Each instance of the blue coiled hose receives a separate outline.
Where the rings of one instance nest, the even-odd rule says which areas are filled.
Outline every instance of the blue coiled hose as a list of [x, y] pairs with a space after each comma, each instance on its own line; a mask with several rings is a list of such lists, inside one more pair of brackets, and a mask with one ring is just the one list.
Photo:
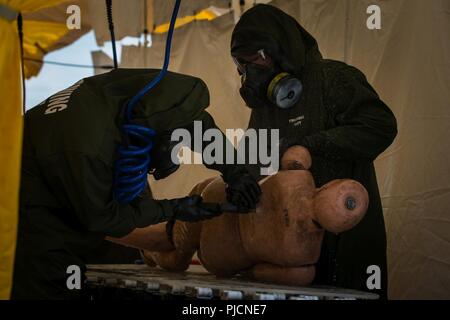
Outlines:
[[134, 108], [148, 91], [155, 87], [163, 78], [166, 75], [170, 59], [171, 43], [176, 20], [181, 0], [176, 0], [171, 19], [166, 44], [164, 64], [162, 69], [158, 75], [129, 101], [126, 107], [125, 114], [125, 123], [122, 127], [125, 143], [118, 146], [118, 159], [115, 166], [114, 196], [119, 203], [128, 203], [132, 201], [144, 191], [147, 183], [147, 174], [149, 170], [151, 162], [150, 152], [153, 146], [152, 138], [156, 135], [155, 130], [141, 125], [131, 124]]

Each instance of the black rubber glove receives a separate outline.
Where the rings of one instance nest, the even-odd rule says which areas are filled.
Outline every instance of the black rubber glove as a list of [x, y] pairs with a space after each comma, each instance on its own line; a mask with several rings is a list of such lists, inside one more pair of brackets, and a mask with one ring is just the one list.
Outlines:
[[227, 177], [222, 176], [224, 180], [227, 184], [226, 193], [227, 201], [234, 205], [238, 207], [240, 212], [247, 212], [256, 208], [256, 206], [260, 199], [261, 193], [261, 189], [258, 183], [254, 177], [249, 173], [245, 170], [237, 170], [231, 174]]
[[211, 204], [203, 203], [201, 196], [196, 195], [194, 196], [177, 199], [170, 200], [170, 204], [172, 205], [173, 215], [172, 219], [188, 222], [196, 222], [212, 218], [218, 216], [222, 214], [219, 204]]

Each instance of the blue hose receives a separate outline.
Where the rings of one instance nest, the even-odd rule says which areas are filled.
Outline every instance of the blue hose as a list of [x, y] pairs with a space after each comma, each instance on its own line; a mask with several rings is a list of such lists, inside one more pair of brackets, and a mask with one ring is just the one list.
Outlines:
[[169, 64], [172, 39], [179, 8], [181, 0], [176, 0], [171, 19], [166, 44], [164, 64], [162, 69], [158, 75], [132, 98], [126, 106], [125, 115], [125, 123], [122, 127], [125, 143], [118, 146], [118, 159], [115, 165], [114, 197], [120, 203], [128, 203], [132, 201], [144, 191], [147, 184], [147, 174], [149, 170], [151, 162], [150, 152], [153, 147], [152, 139], [156, 134], [155, 130], [147, 127], [130, 123], [132, 120], [133, 110], [143, 97], [161, 81], [166, 74]]

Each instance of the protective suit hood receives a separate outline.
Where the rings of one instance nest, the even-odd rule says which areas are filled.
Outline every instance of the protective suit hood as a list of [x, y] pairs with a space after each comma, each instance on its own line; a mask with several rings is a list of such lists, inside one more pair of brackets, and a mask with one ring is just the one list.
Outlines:
[[231, 55], [236, 56], [241, 53], [252, 52], [263, 49], [286, 71], [298, 76], [300, 76], [304, 67], [309, 64], [321, 61], [322, 57], [315, 39], [293, 18], [279, 9], [270, 5], [258, 4], [244, 13], [233, 31], [231, 43]]
[[[141, 124], [153, 129], [157, 132], [168, 131], [178, 128], [191, 125], [193, 121], [202, 119], [207, 116], [205, 109], [209, 106], [210, 98], [208, 89], [206, 85], [201, 79], [186, 75], [170, 72], [169, 71], [159, 84], [144, 96], [135, 108], [133, 114], [133, 122]], [[130, 93], [136, 93], [146, 84], [156, 77], [160, 71], [156, 69], [120, 69], [112, 71], [116, 73], [113, 77], [118, 80], [108, 84], [108, 91], [113, 92], [117, 95], [117, 92], [122, 92], [127, 95], [123, 97], [127, 100], [131, 99]]]

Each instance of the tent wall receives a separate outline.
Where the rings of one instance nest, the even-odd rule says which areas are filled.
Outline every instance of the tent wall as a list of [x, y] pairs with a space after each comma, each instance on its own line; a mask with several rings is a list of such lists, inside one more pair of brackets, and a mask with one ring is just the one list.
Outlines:
[[[450, 129], [450, 60], [450, 41], [448, 37], [450, 2], [445, 0], [424, 1], [420, 0], [391, 0], [387, 1], [363, 0], [280, 0], [272, 3], [293, 16], [315, 36], [325, 57], [344, 61], [361, 69], [386, 103], [392, 108], [398, 120], [399, 134], [395, 142], [376, 162], [379, 184], [383, 202], [388, 234], [389, 292], [391, 298], [403, 299], [420, 298], [450, 298], [450, 143], [448, 137]], [[234, 25], [232, 15], [228, 14], [210, 22], [198, 21], [175, 31], [173, 52], [170, 70], [198, 76], [205, 80], [211, 90], [211, 104], [210, 111], [221, 128], [246, 128], [249, 112], [244, 106], [238, 94], [239, 79], [229, 55], [229, 40]], [[173, 177], [161, 182], [151, 182], [156, 197], [165, 198], [185, 195], [194, 184], [209, 176], [217, 174], [202, 167], [180, 169]], [[165, 36], [155, 35], [152, 48], [126, 47], [123, 51], [122, 67], [158, 67], [162, 65]], [[368, 5], [380, 5], [382, 14], [382, 30], [369, 30], [366, 26]]]
[[[18, 218], [18, 209], [22, 136], [23, 121], [22, 114], [22, 89], [19, 42], [16, 19], [0, 16], [0, 94], [2, 101], [0, 108], [0, 300], [9, 298], [12, 280]], [[59, 4], [62, 0], [0, 0], [0, 4], [9, 11], [13, 11], [26, 13]]]
[[[153, 28], [153, 11], [152, 0], [135, 0], [131, 1], [119, 0], [112, 0], [112, 9], [116, 40], [120, 40], [126, 36], [139, 37], [147, 27], [150, 33]], [[86, 2], [87, 8], [85, 17], [90, 25], [95, 31], [96, 40], [98, 45], [102, 46], [106, 41], [110, 41], [110, 33], [107, 18], [105, 0], [89, 0]]]
[[21, 142], [22, 140], [21, 90], [19, 50], [15, 21], [11, 22], [0, 19], [0, 45], [2, 49], [0, 57], [0, 68], [1, 72], [0, 81], [0, 88], [3, 98], [3, 103], [0, 109], [0, 219], [0, 300], [9, 298], [12, 280], [12, 272], [15, 248], [18, 217], [18, 200]]
[[[153, 5], [155, 14], [154, 21], [155, 25], [160, 25], [169, 21], [172, 14], [173, 9], [175, 1], [159, 0], [153, 0]], [[213, 1], [209, 0], [182, 0], [182, 2], [179, 10], [178, 17], [181, 17], [193, 15], [206, 8], [208, 8]], [[228, 6], [228, 1], [215, 1], [224, 4], [222, 5]]]
[[[114, 64], [113, 59], [104, 52], [102, 50], [98, 50], [96, 51], [92, 51], [91, 53], [92, 61], [94, 66], [111, 66]], [[109, 72], [111, 70], [107, 69], [96, 68], [95, 70], [94, 68], [94, 75], [97, 75]]]
[[[395, 142], [376, 162], [377, 172], [383, 203], [388, 236], [389, 298], [405, 299], [420, 298], [450, 298], [450, 181], [450, 143], [447, 136], [450, 128], [450, 57], [449, 19], [450, 2], [443, 0], [424, 1], [418, 0], [394, 0], [384, 1], [362, 0], [302, 0], [298, 1], [275, 1], [276, 5], [295, 17], [317, 38], [320, 48], [326, 57], [344, 61], [361, 69], [386, 103], [392, 108], [398, 120], [399, 134]], [[382, 14], [381, 30], [369, 30], [366, 26], [368, 5], [379, 4]]]

